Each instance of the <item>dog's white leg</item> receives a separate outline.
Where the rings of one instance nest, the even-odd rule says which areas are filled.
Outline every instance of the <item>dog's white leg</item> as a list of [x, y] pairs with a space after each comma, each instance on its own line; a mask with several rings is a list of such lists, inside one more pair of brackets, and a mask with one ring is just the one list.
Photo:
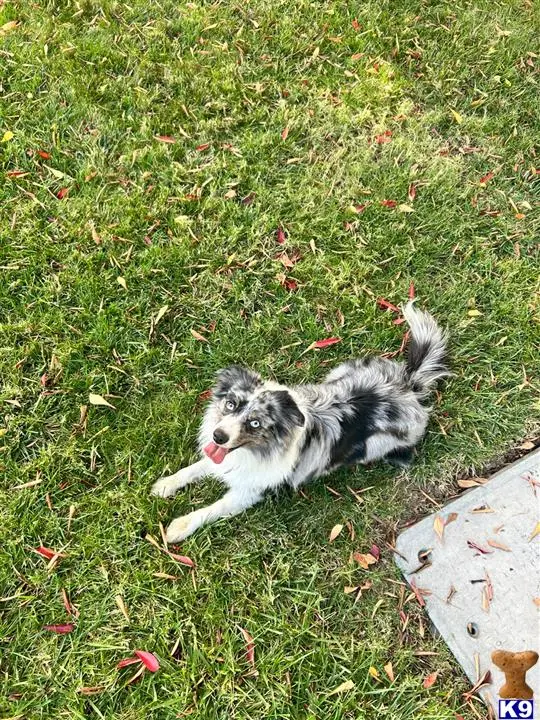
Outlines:
[[152, 487], [151, 494], [162, 497], [169, 497], [175, 494], [178, 490], [195, 481], [211, 473], [207, 460], [204, 458], [199, 461], [169, 476], [164, 477], [158, 480]]
[[248, 508], [254, 505], [261, 499], [262, 495], [229, 490], [221, 499], [210, 505], [173, 520], [167, 529], [166, 538], [168, 542], [177, 542], [181, 541], [190, 535], [203, 525], [213, 522], [224, 517], [236, 515]]

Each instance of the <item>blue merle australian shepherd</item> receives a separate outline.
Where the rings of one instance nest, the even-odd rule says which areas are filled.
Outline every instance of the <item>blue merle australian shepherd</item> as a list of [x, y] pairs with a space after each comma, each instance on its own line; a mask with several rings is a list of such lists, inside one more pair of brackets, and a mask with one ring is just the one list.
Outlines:
[[429, 415], [426, 397], [439, 378], [449, 374], [446, 362], [446, 338], [432, 316], [408, 303], [403, 312], [411, 333], [406, 363], [375, 357], [350, 360], [333, 369], [321, 383], [288, 387], [273, 381], [267, 381], [251, 370], [233, 366], [219, 372], [200, 430], [199, 441], [202, 459], [170, 476], [158, 480], [152, 488], [153, 494], [163, 497], [172, 496], [181, 488], [208, 475], [216, 476], [229, 488], [224, 496], [215, 503], [173, 520], [167, 531], [167, 541], [179, 542], [202, 526], [223, 517], [237, 514], [259, 502], [267, 490], [286, 483], [294, 488], [344, 466], [369, 463], [381, 459], [399, 466], [407, 466], [411, 461], [414, 447], [424, 435]]

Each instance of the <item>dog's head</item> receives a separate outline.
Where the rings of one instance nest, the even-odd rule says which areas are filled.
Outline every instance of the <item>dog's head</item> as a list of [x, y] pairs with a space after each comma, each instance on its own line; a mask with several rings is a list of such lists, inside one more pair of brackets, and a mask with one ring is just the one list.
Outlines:
[[213, 415], [216, 424], [212, 429], [212, 441], [204, 449], [207, 456], [215, 463], [221, 463], [228, 453], [240, 447], [247, 449], [264, 456], [268, 456], [278, 449], [283, 449], [291, 442], [298, 428], [304, 425], [305, 419], [289, 391], [271, 383], [265, 383], [258, 374], [240, 367], [233, 366], [219, 372], [213, 392]]

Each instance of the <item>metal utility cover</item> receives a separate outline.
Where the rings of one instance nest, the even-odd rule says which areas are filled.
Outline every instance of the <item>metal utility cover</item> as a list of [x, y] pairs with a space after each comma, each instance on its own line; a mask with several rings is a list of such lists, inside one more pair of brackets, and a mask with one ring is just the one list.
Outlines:
[[[504, 683], [504, 675], [491, 661], [492, 650], [501, 649], [516, 652], [528, 650], [540, 651], [540, 538], [535, 532], [540, 518], [540, 448], [490, 477], [488, 483], [468, 491], [437, 512], [402, 532], [395, 547], [403, 557], [396, 555], [396, 562], [408, 582], [420, 588], [430, 618], [474, 685], [486, 670], [491, 670], [491, 683], [479, 691], [486, 704], [496, 710], [499, 690]], [[537, 702], [540, 691], [540, 661], [527, 674], [527, 684], [534, 689]], [[429, 561], [420, 571], [419, 552], [431, 549]]]

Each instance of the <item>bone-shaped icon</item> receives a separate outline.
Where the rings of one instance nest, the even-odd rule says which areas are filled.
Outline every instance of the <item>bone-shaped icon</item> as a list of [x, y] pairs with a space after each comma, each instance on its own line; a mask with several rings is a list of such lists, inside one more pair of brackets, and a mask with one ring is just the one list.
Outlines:
[[500, 698], [511, 699], [529, 700], [533, 698], [533, 690], [526, 682], [526, 672], [537, 663], [539, 656], [537, 652], [533, 651], [513, 652], [502, 650], [492, 652], [491, 658], [493, 662], [505, 675], [505, 684], [500, 688], [499, 693]]

